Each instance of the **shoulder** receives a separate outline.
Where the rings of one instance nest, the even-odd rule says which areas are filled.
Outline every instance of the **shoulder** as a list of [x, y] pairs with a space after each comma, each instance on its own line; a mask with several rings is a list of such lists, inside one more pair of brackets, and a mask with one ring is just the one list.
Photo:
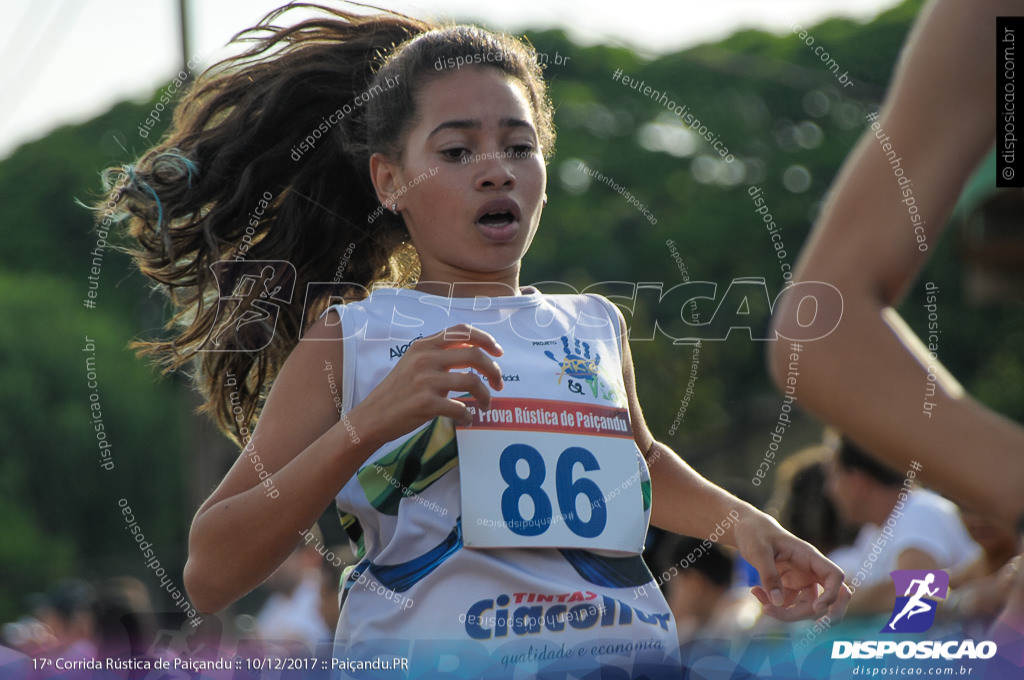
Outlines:
[[604, 296], [594, 293], [587, 293], [580, 296], [589, 300], [592, 306], [606, 314], [611, 326], [611, 331], [620, 347], [620, 351], [623, 349], [624, 341], [627, 337], [628, 331], [624, 315], [617, 305]]
[[953, 502], [928, 489], [919, 488], [911, 492], [906, 502], [906, 512], [910, 514], [924, 518], [931, 518], [937, 521], [942, 520], [954, 520], [959, 522], [959, 510]]
[[558, 309], [576, 318], [578, 322], [590, 327], [597, 326], [606, 327], [610, 325], [624, 332], [625, 328], [625, 320], [618, 306], [606, 297], [596, 293], [551, 293], [539, 292], [537, 297], [541, 304]]
[[597, 293], [584, 293], [577, 297], [590, 301], [590, 304], [603, 308], [613, 318], [623, 320], [623, 316], [618, 306], [606, 297]]
[[611, 322], [613, 326], [625, 333], [626, 329], [626, 320], [621, 309], [613, 302], [607, 298], [597, 293], [584, 293], [580, 295], [565, 296], [577, 299], [580, 306], [587, 314], [599, 317], [606, 317]]
[[311, 443], [339, 419], [338, 401], [339, 388], [342, 383], [344, 362], [342, 327], [335, 315], [326, 313], [305, 331], [274, 379], [259, 418], [257, 433], [264, 441], [263, 448], [275, 448], [267, 442], [278, 442], [275, 446], [294, 455]]
[[343, 324], [343, 318], [332, 307], [325, 311], [302, 335], [285, 362], [274, 383], [271, 395], [276, 391], [279, 395], [285, 393], [297, 398], [314, 396], [319, 392], [318, 385], [327, 388], [331, 382], [340, 378], [342, 372], [344, 356], [344, 330], [349, 324]]
[[902, 517], [893, 516], [896, 523], [895, 533], [897, 542], [904, 547], [928, 547], [927, 551], [945, 553], [944, 559], [948, 562], [953, 556], [951, 552], [960, 545], [965, 543], [966, 531], [962, 524], [957, 506], [941, 496], [927, 489], [915, 489], [909, 496], [902, 511]]

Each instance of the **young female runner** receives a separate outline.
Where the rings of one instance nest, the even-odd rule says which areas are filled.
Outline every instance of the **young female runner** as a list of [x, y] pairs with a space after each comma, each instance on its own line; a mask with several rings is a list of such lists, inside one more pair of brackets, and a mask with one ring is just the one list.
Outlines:
[[[672, 616], [639, 555], [649, 520], [667, 529], [736, 546], [762, 575], [754, 591], [766, 613], [783, 619], [842, 614], [848, 599], [841, 571], [766, 515], [703, 479], [649, 432], [637, 400], [624, 320], [613, 304], [598, 296], [552, 296], [519, 286], [520, 264], [539, 225], [554, 134], [551, 108], [534, 51], [516, 39], [467, 26], [440, 27], [391, 13], [364, 17], [337, 10], [288, 28], [273, 27], [281, 9], [247, 35], [256, 46], [197, 82], [177, 110], [172, 131], [126, 172], [121, 201], [140, 246], [141, 270], [166, 286], [180, 309], [178, 337], [147, 348], [174, 368], [192, 361], [209, 410], [247, 446], [193, 521], [184, 583], [197, 609], [217, 612], [259, 584], [277, 567], [333, 498], [361, 561], [345, 578], [336, 660], [353, 651], [409, 658], [416, 673], [434, 670], [441, 649], [457, 655], [459, 678], [567, 671], [610, 664], [658, 675], [675, 664]], [[329, 308], [327, 289], [305, 284], [334, 280], [353, 302]], [[410, 286], [366, 290], [383, 281], [416, 282]]]

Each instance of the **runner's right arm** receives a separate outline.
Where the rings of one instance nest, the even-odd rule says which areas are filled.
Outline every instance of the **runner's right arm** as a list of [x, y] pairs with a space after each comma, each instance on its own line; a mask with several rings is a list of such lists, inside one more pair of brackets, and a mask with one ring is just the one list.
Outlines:
[[[190, 532], [188, 560], [185, 567], [185, 587], [196, 609], [216, 613], [261, 583], [277, 568], [344, 485], [377, 448], [439, 415], [463, 421], [469, 417], [464, 404], [448, 398], [448, 391], [469, 392], [486, 406], [491, 394], [478, 375], [451, 370], [472, 367], [496, 389], [501, 389], [501, 370], [491, 356], [502, 352], [490, 334], [460, 325], [447, 330], [460, 330], [459, 340], [445, 339], [445, 331], [415, 342], [378, 387], [340, 421], [328, 378], [331, 373], [337, 390], [342, 384], [343, 353], [338, 324], [328, 325], [329, 314], [313, 325], [286, 361], [270, 390], [249, 448], [243, 451], [218, 487], [197, 512]], [[280, 494], [270, 498], [257, 472], [256, 463], [262, 463]]]

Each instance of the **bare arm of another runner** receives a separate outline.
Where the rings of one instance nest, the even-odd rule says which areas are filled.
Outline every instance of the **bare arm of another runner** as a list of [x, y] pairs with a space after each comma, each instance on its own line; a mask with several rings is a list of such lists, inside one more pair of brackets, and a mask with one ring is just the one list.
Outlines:
[[[841, 291], [843, 308], [839, 326], [826, 338], [804, 344], [796, 392], [801, 404], [824, 421], [839, 426], [849, 437], [900, 471], [918, 461], [923, 479], [960, 503], [1012, 525], [1024, 509], [1024, 429], [973, 400], [940, 366], [932, 410], [923, 409], [929, 359], [924, 346], [891, 309], [905, 294], [935, 246], [966, 180], [995, 140], [995, 16], [1021, 14], [1022, 5], [1011, 0], [937, 0], [928, 5], [912, 30], [880, 116], [868, 127], [840, 173], [821, 216], [797, 263], [795, 280], [829, 282]], [[912, 194], [926, 224], [917, 233], [892, 165], [897, 157], [904, 174], [912, 180]], [[777, 385], [786, 377], [787, 346], [777, 341], [769, 350], [769, 363]], [[791, 314], [780, 308], [775, 327], [782, 336], [796, 337]], [[924, 250], [916, 235], [924, 234]], [[797, 301], [784, 299], [779, 308]]]

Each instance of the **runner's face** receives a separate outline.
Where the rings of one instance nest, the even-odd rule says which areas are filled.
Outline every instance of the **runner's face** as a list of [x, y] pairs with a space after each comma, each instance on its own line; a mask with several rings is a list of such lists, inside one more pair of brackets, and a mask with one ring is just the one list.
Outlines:
[[379, 192], [403, 192], [396, 200], [421, 261], [421, 281], [488, 281], [517, 282], [520, 263], [535, 234], [541, 214], [546, 175], [531, 107], [521, 84], [494, 68], [469, 67], [446, 73], [429, 81], [417, 94], [417, 120], [407, 139], [400, 165], [383, 165], [387, 173], [374, 172]]

